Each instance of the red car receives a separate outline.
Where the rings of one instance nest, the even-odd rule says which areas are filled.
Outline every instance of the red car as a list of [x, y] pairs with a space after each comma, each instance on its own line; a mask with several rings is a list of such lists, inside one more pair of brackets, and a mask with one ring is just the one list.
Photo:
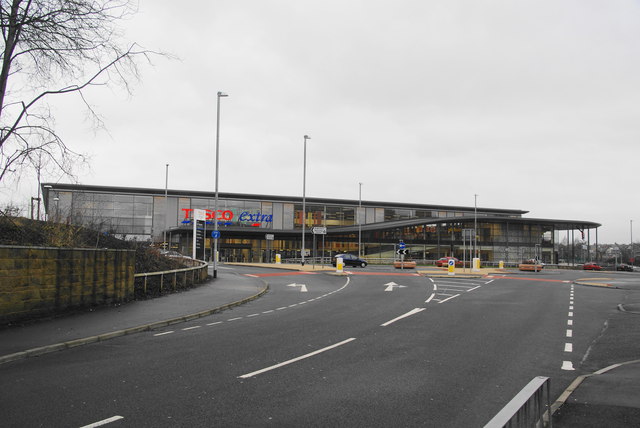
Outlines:
[[599, 271], [603, 269], [600, 265], [596, 263], [590, 262], [591, 263], [586, 263], [583, 265], [583, 269], [586, 270], [595, 270]]
[[437, 260], [436, 261], [436, 266], [439, 267], [446, 267], [448, 266], [448, 262], [450, 259], [454, 260], [455, 264], [456, 267], [462, 266], [463, 263], [458, 259], [454, 257], [444, 257]]

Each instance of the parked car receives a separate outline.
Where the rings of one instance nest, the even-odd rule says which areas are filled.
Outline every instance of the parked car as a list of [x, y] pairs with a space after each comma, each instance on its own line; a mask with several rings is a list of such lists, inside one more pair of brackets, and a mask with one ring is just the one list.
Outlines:
[[458, 259], [454, 257], [443, 257], [437, 260], [436, 261], [436, 266], [439, 267], [447, 267], [448, 265], [448, 261], [453, 258], [456, 267], [460, 267], [464, 263]]
[[342, 257], [344, 266], [352, 266], [356, 267], [359, 266], [363, 268], [369, 265], [367, 261], [354, 255], [350, 254], [337, 254], [332, 260], [332, 265], [335, 267], [337, 264], [337, 259]]
[[632, 272], [634, 271], [633, 266], [626, 264], [619, 264], [616, 266], [616, 270], [619, 271], [628, 271]]
[[586, 270], [595, 270], [599, 271], [603, 269], [603, 267], [596, 263], [590, 262], [591, 263], [586, 263], [583, 265], [583, 269]]

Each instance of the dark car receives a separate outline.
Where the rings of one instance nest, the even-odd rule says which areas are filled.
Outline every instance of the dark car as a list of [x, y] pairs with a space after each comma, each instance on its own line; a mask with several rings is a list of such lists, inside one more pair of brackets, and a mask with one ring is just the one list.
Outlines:
[[437, 260], [436, 261], [436, 266], [439, 267], [446, 267], [448, 266], [448, 262], [450, 259], [454, 260], [455, 266], [457, 267], [462, 266], [462, 261], [454, 257], [443, 257]]
[[337, 264], [337, 258], [342, 258], [344, 266], [352, 266], [356, 267], [359, 266], [363, 268], [369, 265], [367, 261], [356, 256], [351, 254], [337, 254], [332, 260], [332, 265], [335, 267]]
[[589, 263], [585, 263], [583, 266], [583, 270], [595, 270], [599, 271], [603, 269], [603, 267], [596, 263], [591, 262]]
[[634, 271], [633, 266], [626, 264], [619, 264], [616, 266], [616, 270], [619, 271], [627, 271], [632, 272]]

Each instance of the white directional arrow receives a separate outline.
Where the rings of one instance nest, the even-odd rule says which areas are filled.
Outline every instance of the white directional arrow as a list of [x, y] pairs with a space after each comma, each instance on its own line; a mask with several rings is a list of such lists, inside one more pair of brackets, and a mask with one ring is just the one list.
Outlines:
[[388, 287], [384, 290], [387, 291], [393, 291], [393, 289], [394, 287], [399, 288], [406, 288], [406, 286], [401, 285], [397, 284], [394, 282], [390, 282], [386, 284], [383, 284], [387, 286]]
[[286, 286], [293, 287], [300, 287], [300, 292], [306, 292], [308, 291], [305, 284], [301, 284], [291, 283], [293, 284], [289, 284]]

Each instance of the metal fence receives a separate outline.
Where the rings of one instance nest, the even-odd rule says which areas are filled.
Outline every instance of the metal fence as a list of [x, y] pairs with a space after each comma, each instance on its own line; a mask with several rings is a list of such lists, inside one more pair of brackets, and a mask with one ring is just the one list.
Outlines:
[[540, 428], [547, 427], [552, 428], [550, 397], [550, 379], [547, 377], [538, 376], [531, 381], [490, 421], [485, 426], [485, 428], [500, 428], [504, 427], [515, 428]]
[[150, 295], [162, 294], [168, 286], [173, 291], [189, 287], [206, 280], [208, 273], [208, 263], [203, 261], [189, 259], [188, 262], [194, 266], [174, 270], [146, 273], [134, 274], [134, 289], [136, 297], [144, 297]]

